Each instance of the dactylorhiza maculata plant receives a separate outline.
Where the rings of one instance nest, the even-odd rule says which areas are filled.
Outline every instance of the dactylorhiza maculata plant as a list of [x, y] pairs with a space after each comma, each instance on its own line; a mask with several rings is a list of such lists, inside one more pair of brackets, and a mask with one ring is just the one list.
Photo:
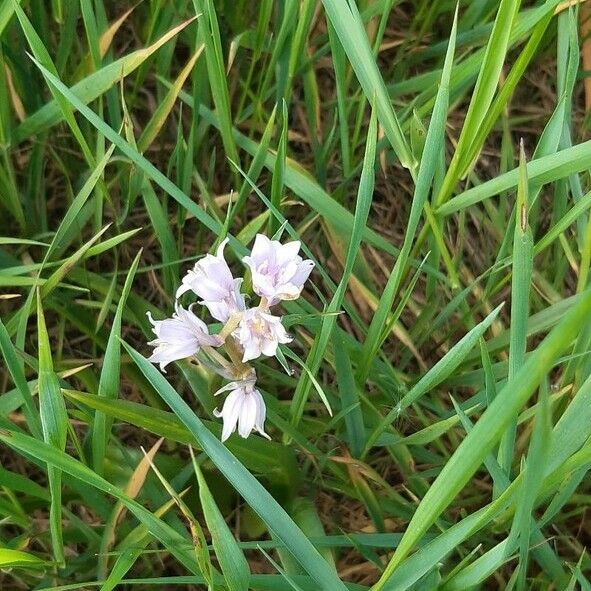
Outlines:
[[[220, 411], [215, 410], [214, 414], [223, 419], [222, 442], [237, 430], [240, 437], [247, 438], [253, 430], [268, 438], [264, 428], [266, 412], [264, 399], [256, 387], [256, 371], [249, 363], [262, 355], [270, 357], [277, 355], [278, 346], [292, 341], [274, 307], [283, 300], [293, 300], [298, 298], [314, 266], [313, 262], [299, 257], [300, 241], [294, 241], [283, 244], [258, 233], [251, 254], [241, 260], [251, 270], [253, 291], [260, 297], [257, 307], [247, 307], [245, 297], [241, 290], [243, 279], [234, 277], [223, 255], [228, 238], [220, 244], [215, 255], [207, 254], [188, 271], [176, 293], [175, 312], [171, 318], [156, 320], [148, 313], [156, 338], [148, 344], [155, 347], [149, 361], [159, 364], [162, 370], [171, 362], [192, 357], [229, 381], [214, 394], [228, 393]], [[192, 311], [196, 303], [206, 307], [211, 317], [222, 324], [221, 330], [216, 333]], [[188, 291], [201, 298], [186, 310], [177, 300]], [[218, 351], [222, 346], [226, 356]]]

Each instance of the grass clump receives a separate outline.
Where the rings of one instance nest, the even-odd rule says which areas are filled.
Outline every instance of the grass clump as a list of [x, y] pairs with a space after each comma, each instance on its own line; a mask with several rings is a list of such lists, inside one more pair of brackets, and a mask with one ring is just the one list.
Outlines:
[[[589, 572], [587, 507], [591, 461], [591, 329], [589, 183], [591, 152], [585, 108], [591, 96], [585, 77], [590, 54], [588, 5], [554, 0], [453, 3], [345, 0], [140, 2], [0, 0], [0, 340], [2, 388], [0, 399], [0, 588], [10, 590], [102, 589], [373, 590], [506, 588], [587, 589]], [[316, 263], [302, 298], [284, 300], [282, 321], [294, 340], [274, 356], [250, 360], [267, 410], [265, 429], [271, 438], [230, 436], [224, 443], [215, 394], [228, 381], [191, 359], [172, 364], [165, 375], [148, 361], [153, 319], [169, 316], [183, 274], [227, 236], [227, 264], [237, 273], [257, 234], [302, 242], [302, 257]], [[241, 285], [247, 295], [258, 288], [250, 270]]]

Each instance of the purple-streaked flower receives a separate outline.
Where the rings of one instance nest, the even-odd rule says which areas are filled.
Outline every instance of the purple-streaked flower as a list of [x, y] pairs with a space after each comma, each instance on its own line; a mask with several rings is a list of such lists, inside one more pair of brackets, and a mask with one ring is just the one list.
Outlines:
[[266, 407], [261, 394], [255, 387], [256, 376], [246, 380], [231, 382], [216, 392], [216, 395], [226, 391], [230, 391], [220, 411], [214, 409], [214, 415], [223, 419], [223, 426], [221, 440], [225, 441], [236, 429], [241, 437], [247, 438], [253, 430], [269, 439], [264, 430], [264, 425], [266, 414]]
[[147, 343], [155, 348], [148, 361], [158, 363], [163, 371], [169, 363], [195, 355], [202, 346], [218, 346], [222, 343], [217, 335], [210, 335], [206, 324], [202, 321], [190, 310], [185, 309], [177, 302], [173, 316], [163, 320], [154, 320], [150, 312], [146, 313], [153, 326], [153, 331], [157, 338]]
[[313, 261], [303, 259], [298, 254], [300, 247], [300, 241], [294, 241], [282, 244], [278, 241], [272, 240], [261, 234], [257, 234], [252, 250], [251, 255], [243, 258], [243, 262], [250, 268], [252, 275], [253, 290], [260, 296], [266, 298], [269, 306], [276, 304], [281, 300], [290, 300], [297, 299], [300, 295], [304, 284], [308, 278], [314, 266]]
[[241, 279], [234, 279], [222, 252], [229, 239], [225, 239], [219, 246], [215, 255], [208, 254], [194, 264], [194, 268], [188, 271], [176, 293], [177, 300], [186, 292], [192, 291], [201, 299], [200, 303], [207, 307], [212, 317], [224, 323], [235, 313], [244, 310], [244, 299], [240, 291]]
[[261, 308], [251, 308], [243, 312], [239, 325], [234, 334], [242, 347], [244, 352], [242, 361], [244, 362], [258, 358], [262, 354], [269, 356], [275, 356], [279, 344], [289, 343], [292, 339], [287, 333], [281, 322], [281, 318], [273, 315]]

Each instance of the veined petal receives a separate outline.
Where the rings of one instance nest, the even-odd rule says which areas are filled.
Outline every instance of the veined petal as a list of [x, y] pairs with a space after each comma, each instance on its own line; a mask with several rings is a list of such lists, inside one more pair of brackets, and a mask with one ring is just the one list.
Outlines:
[[263, 234], [257, 234], [252, 248], [251, 255], [253, 263], [257, 266], [273, 257], [272, 242], [268, 237]]
[[268, 438], [268, 436], [264, 431], [264, 424], [266, 412], [264, 401], [260, 393], [255, 387], [252, 378], [247, 380], [231, 382], [219, 390], [216, 394], [226, 391], [231, 390], [224, 403], [221, 411], [214, 410], [214, 415], [223, 418], [222, 441], [226, 440], [234, 431], [238, 430], [238, 434], [244, 438], [248, 437], [253, 430], [255, 430]]
[[207, 254], [194, 265], [193, 269], [189, 270], [182, 280], [182, 284], [177, 291], [177, 298], [188, 291], [192, 291], [201, 299], [200, 303], [206, 306], [213, 317], [222, 322], [227, 321], [231, 314], [243, 308], [244, 304], [239, 289], [241, 281], [234, 279], [222, 252], [229, 239], [225, 239], [218, 247], [215, 255]]
[[225, 401], [221, 412], [214, 410], [214, 415], [223, 419], [222, 441], [224, 441], [235, 431], [243, 402], [243, 397], [240, 389], [236, 389], [229, 394]]
[[160, 365], [163, 370], [169, 363], [195, 355], [203, 345], [217, 346], [221, 344], [219, 337], [209, 334], [207, 326], [191, 311], [185, 309], [177, 303], [175, 307], [175, 312], [172, 317], [162, 320], [154, 320], [149, 311], [147, 315], [153, 327], [153, 331], [157, 338], [148, 343], [155, 348], [149, 360]]
[[238, 329], [234, 333], [242, 347], [244, 352], [243, 361], [247, 361], [258, 358], [262, 354], [269, 356], [275, 355], [278, 344], [292, 341], [281, 323], [281, 319], [266, 312], [258, 308], [252, 308], [245, 311], [242, 316]]
[[301, 245], [300, 241], [293, 241], [282, 245], [279, 241], [271, 240], [261, 234], [256, 235], [251, 254], [243, 258], [243, 262], [251, 269], [252, 275], [253, 290], [259, 295], [266, 298], [269, 306], [276, 304], [281, 300], [289, 300], [296, 299], [301, 293], [305, 282], [308, 278], [314, 266], [313, 260], [304, 260], [298, 255]]
[[259, 391], [253, 387], [252, 394], [255, 399], [256, 403], [256, 412], [255, 429], [262, 435], [268, 439], [270, 439], [269, 435], [264, 431], [264, 425], [266, 417], [266, 407], [262, 396]]
[[246, 392], [243, 398], [241, 410], [238, 420], [238, 432], [241, 437], [247, 438], [255, 427], [257, 411], [257, 404], [252, 392]]
[[281, 266], [282, 266], [294, 260], [298, 255], [301, 245], [301, 241], [293, 241], [279, 246], [276, 250], [276, 263]]

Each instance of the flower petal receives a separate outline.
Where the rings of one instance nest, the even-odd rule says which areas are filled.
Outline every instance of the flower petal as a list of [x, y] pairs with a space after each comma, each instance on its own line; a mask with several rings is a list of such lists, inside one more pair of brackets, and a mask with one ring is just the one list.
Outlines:
[[243, 398], [241, 410], [238, 420], [238, 432], [241, 437], [246, 438], [249, 436], [255, 426], [257, 414], [257, 402], [252, 393], [246, 390]]
[[160, 363], [161, 370], [165, 368], [169, 363], [195, 355], [202, 345], [220, 346], [220, 339], [215, 335], [209, 335], [207, 326], [191, 311], [185, 309], [177, 303], [175, 307], [175, 312], [172, 317], [162, 320], [154, 320], [152, 316], [148, 311], [148, 317], [153, 327], [153, 331], [157, 338], [148, 343], [155, 348], [149, 359], [152, 363]]

